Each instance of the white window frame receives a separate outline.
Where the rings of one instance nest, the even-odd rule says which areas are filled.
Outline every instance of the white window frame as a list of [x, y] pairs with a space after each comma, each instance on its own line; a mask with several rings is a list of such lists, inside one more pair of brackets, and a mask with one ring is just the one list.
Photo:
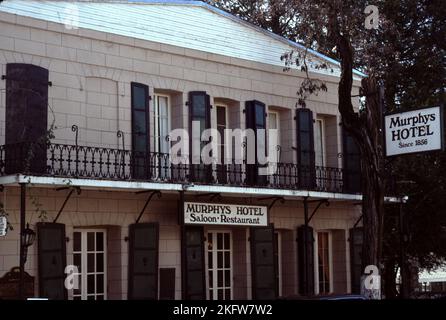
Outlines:
[[[81, 273], [79, 273], [80, 277], [79, 281], [81, 286], [81, 300], [87, 300], [88, 296], [87, 291], [88, 272], [87, 271], [88, 266], [87, 261], [87, 257], [88, 253], [92, 253], [92, 251], [87, 251], [87, 232], [102, 232], [104, 235], [103, 241], [104, 249], [103, 247], [104, 261], [104, 294], [104, 300], [107, 300], [108, 276], [107, 268], [108, 264], [107, 257], [108, 253], [107, 242], [107, 230], [102, 228], [90, 228], [86, 229], [82, 228], [83, 229], [74, 229], [73, 234], [77, 232], [81, 233], [81, 252], [80, 250], [81, 258]], [[74, 254], [79, 254], [79, 251], [74, 251], [73, 247], [73, 261], [74, 259]], [[97, 294], [95, 289], [95, 295]], [[73, 293], [73, 298], [75, 296]], [[93, 252], [96, 253], [96, 251]], [[96, 272], [93, 273], [96, 274]]]
[[[154, 96], [154, 146], [155, 144], [154, 152], [160, 152], [159, 149], [159, 141], [156, 141], [156, 139], [159, 135], [159, 124], [158, 103], [158, 99], [159, 97], [163, 97], [167, 98], [167, 106], [168, 116], [167, 114], [168, 121], [168, 125], [167, 132], [171, 131], [171, 96], [168, 94], [155, 93]], [[170, 147], [169, 150], [170, 152]]]
[[315, 252], [314, 257], [314, 267], [315, 283], [314, 290], [316, 295], [320, 294], [319, 289], [319, 266], [318, 243], [318, 233], [328, 233], [328, 238], [329, 268], [329, 294], [333, 293], [333, 257], [332, 236], [332, 232], [329, 230], [318, 230], [314, 232], [314, 240], [315, 238], [314, 244], [315, 248], [314, 249]]
[[[319, 122], [320, 122], [321, 128], [321, 135], [322, 151], [321, 149], [322, 155], [322, 167], [325, 167], [327, 162], [326, 161], [326, 148], [325, 129], [325, 119], [318, 117], [317, 117], [315, 121], [316, 123]], [[318, 127], [316, 126], [315, 126], [316, 128]]]
[[[207, 240], [208, 233], [230, 233], [230, 264], [231, 276], [230, 283], [231, 289], [230, 300], [233, 300], [234, 289], [234, 285], [233, 281], [234, 277], [233, 258], [234, 249], [233, 244], [233, 237], [232, 230], [216, 229], [205, 229], [206, 240], [205, 255], [205, 266], [206, 274], [205, 278], [206, 284], [206, 296], [207, 300], [211, 300], [209, 293], [209, 272], [208, 249], [207, 244], [208, 238]], [[218, 277], [214, 277], [213, 282], [213, 288], [217, 288]], [[212, 266], [216, 269], [216, 265], [217, 261]], [[216, 255], [216, 251], [212, 251], [215, 253]]]

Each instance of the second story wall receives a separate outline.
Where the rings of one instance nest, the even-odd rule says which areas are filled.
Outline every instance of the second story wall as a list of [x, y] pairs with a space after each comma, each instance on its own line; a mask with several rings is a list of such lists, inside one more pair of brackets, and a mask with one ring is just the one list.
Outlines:
[[[246, 121], [244, 112], [246, 101], [257, 100], [266, 104], [266, 114], [275, 116], [280, 132], [280, 160], [286, 162], [296, 162], [295, 112], [297, 87], [302, 80], [302, 74], [296, 70], [286, 73], [279, 67], [178, 47], [88, 30], [67, 30], [63, 25], [4, 13], [0, 13], [0, 63], [2, 74], [6, 74], [6, 64], [11, 63], [25, 63], [37, 65], [49, 69], [49, 78], [53, 85], [48, 88], [48, 123], [55, 119], [55, 142], [74, 144], [75, 134], [71, 129], [73, 125], [78, 126], [78, 143], [83, 145], [122, 148], [122, 139], [117, 137], [118, 129], [124, 133], [125, 149], [131, 148], [132, 115], [131, 110], [131, 82], [147, 85], [151, 99], [149, 111], [150, 149], [155, 152], [156, 134], [154, 99], [157, 94], [167, 96], [170, 110], [169, 121], [170, 128], [187, 128], [189, 123], [189, 111], [186, 105], [189, 91], [205, 91], [210, 97], [213, 108], [211, 112], [211, 126], [217, 128], [217, 106], [226, 107], [228, 128], [246, 128]], [[341, 151], [340, 142], [339, 114], [337, 108], [337, 77], [318, 75], [327, 82], [328, 92], [311, 97], [307, 104], [314, 114], [314, 119], [324, 119], [323, 138], [324, 165], [338, 167], [340, 163], [338, 155]], [[4, 144], [5, 112], [5, 81], [0, 81], [0, 143]], [[273, 122], [267, 121], [269, 127]]]

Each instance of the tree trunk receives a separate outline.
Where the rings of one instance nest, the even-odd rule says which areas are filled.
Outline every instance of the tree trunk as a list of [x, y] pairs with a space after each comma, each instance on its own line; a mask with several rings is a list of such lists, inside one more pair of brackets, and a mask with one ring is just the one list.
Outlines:
[[366, 107], [360, 118], [362, 123], [360, 127], [360, 141], [357, 142], [360, 147], [362, 157], [361, 162], [363, 201], [362, 207], [364, 232], [363, 251], [363, 267], [370, 265], [375, 265], [380, 269], [382, 246], [384, 199], [384, 182], [381, 175], [382, 169], [383, 150], [381, 129], [382, 125], [381, 108], [379, 89], [376, 80], [372, 77], [362, 79], [362, 87], [363, 93], [366, 97]]
[[363, 269], [369, 265], [373, 265], [380, 269], [381, 250], [384, 203], [384, 182], [381, 175], [383, 154], [381, 97], [376, 79], [370, 76], [362, 80], [362, 93], [366, 98], [366, 109], [359, 114], [355, 112], [352, 102], [353, 66], [353, 50], [347, 37], [335, 32], [341, 63], [341, 76], [338, 89], [339, 109], [342, 119], [342, 123], [345, 129], [355, 140], [359, 147], [361, 156], [362, 188], [363, 199], [362, 204], [364, 239], [363, 243], [362, 258]]
[[389, 259], [385, 261], [384, 265], [383, 276], [384, 288], [384, 292], [386, 299], [393, 299], [397, 297], [396, 282], [396, 269], [397, 259]]

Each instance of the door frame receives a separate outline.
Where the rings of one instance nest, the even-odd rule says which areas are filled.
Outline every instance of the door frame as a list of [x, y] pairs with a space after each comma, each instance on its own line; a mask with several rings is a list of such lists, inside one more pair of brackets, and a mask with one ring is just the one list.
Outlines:
[[[88, 273], [88, 269], [87, 258], [89, 252], [87, 250], [87, 232], [103, 232], [104, 236], [104, 274], [104, 300], [107, 300], [108, 294], [108, 262], [107, 255], [108, 257], [107, 234], [107, 228], [73, 228], [73, 240], [74, 238], [74, 232], [81, 232], [81, 252], [80, 250], [81, 258], [81, 272], [79, 273], [80, 277], [81, 295], [81, 300], [87, 300], [88, 293], [83, 291], [87, 289]], [[74, 263], [74, 254], [79, 251], [74, 251], [74, 247], [72, 248], [73, 261]], [[95, 296], [96, 294], [96, 282], [95, 285]], [[74, 240], [73, 241], [73, 246], [74, 246]], [[74, 299], [74, 294], [72, 296]]]
[[314, 230], [314, 280], [315, 278], [314, 292], [316, 295], [320, 294], [319, 287], [319, 266], [318, 243], [318, 233], [328, 233], [328, 250], [329, 278], [330, 276], [329, 283], [329, 294], [333, 293], [333, 288], [334, 290], [333, 283], [333, 251], [332, 238], [332, 234], [331, 230], [323, 229], [319, 230]]
[[[234, 248], [233, 245], [233, 234], [231, 229], [221, 229], [205, 228], [204, 230], [206, 239], [205, 252], [205, 266], [206, 274], [205, 272], [206, 292], [206, 299], [211, 301], [209, 294], [209, 270], [208, 253], [208, 249], [207, 245], [208, 239], [207, 240], [208, 233], [230, 233], [230, 263], [231, 277], [230, 281], [231, 291], [230, 300], [233, 300], [234, 292], [234, 281], [233, 283], [234, 278], [233, 255]], [[218, 278], [214, 277], [214, 284], [217, 279]], [[213, 263], [214, 267], [217, 265]]]

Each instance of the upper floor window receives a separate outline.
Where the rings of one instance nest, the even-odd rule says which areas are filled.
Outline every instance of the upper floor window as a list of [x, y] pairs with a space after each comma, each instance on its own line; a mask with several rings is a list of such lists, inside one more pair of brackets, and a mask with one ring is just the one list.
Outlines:
[[169, 143], [170, 121], [170, 97], [167, 95], [155, 94], [154, 105], [154, 122], [155, 152], [164, 153], [169, 153], [169, 149], [170, 147]]
[[[277, 131], [277, 146], [278, 148], [268, 151], [270, 152], [277, 152], [277, 161], [280, 162], [280, 117], [279, 112], [275, 111], [269, 111], [268, 114], [268, 129], [278, 130]], [[269, 139], [270, 135], [268, 133], [268, 139]], [[268, 147], [270, 143], [268, 140], [268, 141]]]
[[323, 119], [319, 118], [315, 120], [314, 127], [314, 136], [315, 158], [315, 165], [318, 166], [322, 167], [326, 165], [325, 142], [325, 123]]

